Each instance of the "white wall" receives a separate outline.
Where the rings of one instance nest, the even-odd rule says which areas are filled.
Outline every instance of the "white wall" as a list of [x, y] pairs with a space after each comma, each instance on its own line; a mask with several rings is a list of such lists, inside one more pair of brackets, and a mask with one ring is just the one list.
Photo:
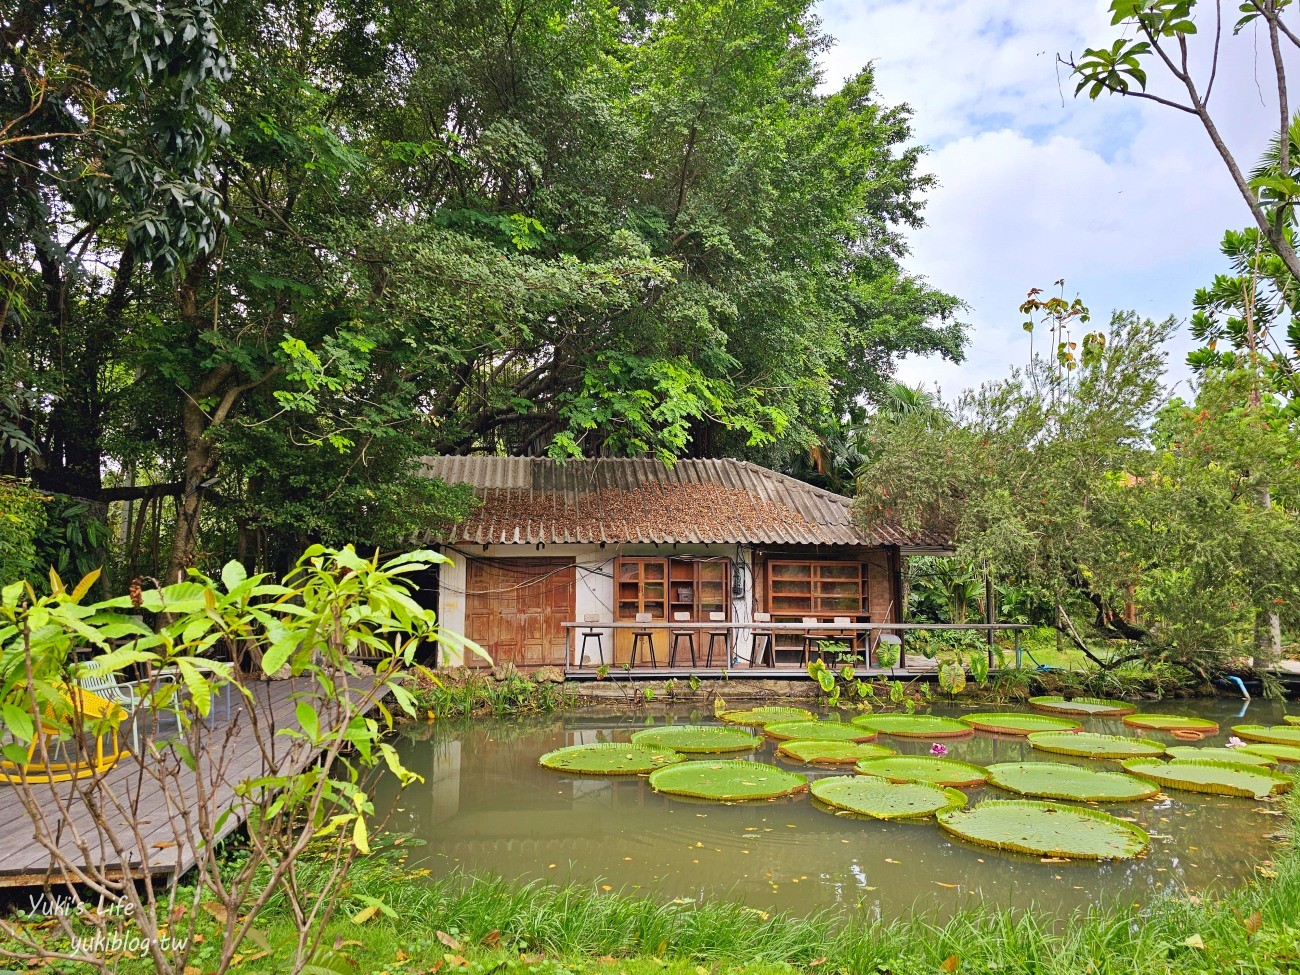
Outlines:
[[[603, 549], [598, 545], [527, 545], [460, 546], [460, 551], [448, 548], [441, 550], [452, 561], [439, 568], [439, 603], [440, 625], [445, 630], [458, 635], [464, 632], [466, 611], [466, 554], [479, 558], [573, 558], [576, 566], [574, 621], [581, 622], [586, 614], [595, 614], [603, 621], [614, 620], [615, 590], [613, 576], [614, 562], [619, 556], [636, 557], [707, 556], [732, 558], [734, 577], [743, 581], [743, 594], [733, 598], [732, 619], [737, 622], [750, 622], [752, 618], [753, 594], [752, 549], [733, 545], [608, 545]], [[751, 646], [750, 630], [742, 629], [736, 632], [734, 653], [747, 663]], [[444, 666], [453, 666], [461, 662], [459, 654], [448, 644], [439, 656]], [[574, 640], [574, 665], [580, 664]]]

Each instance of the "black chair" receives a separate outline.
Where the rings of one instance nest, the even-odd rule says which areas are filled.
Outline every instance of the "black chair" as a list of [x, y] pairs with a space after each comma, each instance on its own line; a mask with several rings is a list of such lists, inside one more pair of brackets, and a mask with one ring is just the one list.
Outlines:
[[[689, 649], [692, 668], [696, 665], [696, 650], [693, 629], [672, 630], [671, 636], [672, 638], [669, 665], [671, 667], [676, 665], [676, 659], [680, 640], [685, 638]], [[674, 622], [690, 622], [691, 616], [690, 612], [679, 611], [674, 614]]]
[[[750, 667], [766, 665], [774, 668], [776, 664], [775, 631], [768, 628], [754, 628], [753, 633], [753, 641], [750, 660]], [[756, 612], [753, 616], [755, 624], [767, 624], [771, 622], [771, 617], [770, 613]]]
[[[657, 668], [657, 661], [655, 654], [652, 629], [634, 629], [629, 665], [630, 668], [635, 668], [638, 648], [643, 640], [648, 651], [652, 667]], [[651, 623], [651, 613], [636, 613], [635, 622], [640, 623]]]
[[[705, 667], [713, 667], [713, 658], [715, 643], [720, 640], [723, 661], [722, 666], [726, 667], [730, 665], [729, 630], [725, 628], [714, 630], [707, 630], [708, 638]], [[726, 614], [722, 612], [709, 612], [709, 622], [725, 622]]]
[[581, 640], [579, 656], [580, 661], [585, 663], [588, 643], [593, 638], [597, 646], [597, 652], [600, 665], [605, 665], [603, 646], [603, 631], [598, 629], [590, 628], [590, 624], [596, 624], [601, 622], [599, 614], [584, 614], [584, 623], [588, 624], [589, 628], [583, 630], [581, 634]]

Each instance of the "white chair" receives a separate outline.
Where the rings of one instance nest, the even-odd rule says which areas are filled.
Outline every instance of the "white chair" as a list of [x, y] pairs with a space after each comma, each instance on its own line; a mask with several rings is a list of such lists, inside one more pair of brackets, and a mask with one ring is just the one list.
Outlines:
[[[85, 674], [76, 679], [76, 683], [82, 688], [119, 706], [127, 712], [131, 734], [132, 754], [139, 756], [139, 714], [144, 711], [155, 711], [147, 693], [142, 693], [141, 688], [153, 686], [163, 683], [175, 683], [175, 675], [168, 673], [157, 674], [151, 680], [119, 681], [113, 673], [93, 675]], [[179, 718], [174, 716], [179, 728]]]

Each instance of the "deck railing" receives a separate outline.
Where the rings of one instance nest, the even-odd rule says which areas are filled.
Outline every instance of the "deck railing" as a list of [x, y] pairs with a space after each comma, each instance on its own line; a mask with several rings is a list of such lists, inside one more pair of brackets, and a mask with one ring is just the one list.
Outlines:
[[[820, 619], [816, 622], [757, 621], [647, 621], [564, 622], [566, 670], [571, 673], [591, 672], [602, 666], [612, 671], [631, 670], [637, 672], [684, 670], [700, 673], [741, 670], [802, 671], [808, 658], [826, 653], [821, 647], [837, 643], [847, 648], [845, 659], [856, 659], [870, 672], [904, 672], [907, 634], [914, 631], [969, 631], [987, 634], [989, 663], [994, 665], [994, 633], [1011, 632], [1017, 667], [1021, 661], [1020, 632], [1032, 628], [1025, 624], [1003, 623], [846, 623]], [[788, 646], [779, 648], [786, 659], [775, 657], [772, 666], [760, 667], [754, 659], [755, 634], [792, 635], [799, 642], [793, 650]], [[616, 648], [617, 632], [650, 633], [655, 647], [653, 659], [641, 644], [634, 664], [629, 665], [628, 653]], [[882, 634], [899, 637], [899, 662], [893, 669], [874, 666], [872, 656]], [[725, 632], [727, 650], [720, 661], [716, 648], [713, 662], [706, 662], [710, 632]], [[677, 654], [672, 653], [675, 634], [693, 634], [694, 660], [690, 659], [685, 638], [677, 640]], [[601, 641], [581, 641], [584, 633], [600, 633]]]

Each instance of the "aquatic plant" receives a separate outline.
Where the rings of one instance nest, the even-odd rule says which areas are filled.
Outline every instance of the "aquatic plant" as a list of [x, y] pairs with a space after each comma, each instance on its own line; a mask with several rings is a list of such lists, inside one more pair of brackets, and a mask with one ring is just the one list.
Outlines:
[[814, 718], [813, 712], [803, 708], [790, 706], [762, 706], [748, 709], [722, 711], [718, 716], [723, 722], [754, 727], [761, 727], [772, 723], [790, 721], [810, 720]]
[[842, 776], [819, 779], [810, 784], [810, 792], [820, 801], [836, 808], [878, 819], [916, 819], [940, 812], [964, 808], [967, 802], [965, 794], [956, 789], [913, 782], [897, 783], [875, 778]]
[[1035, 855], [1100, 860], [1133, 858], [1143, 852], [1149, 843], [1149, 835], [1141, 828], [1098, 810], [1033, 800], [989, 800], [969, 809], [938, 814], [938, 824], [946, 831], [979, 845]]
[[899, 755], [885, 758], [859, 761], [854, 768], [860, 775], [877, 777], [895, 782], [920, 782], [933, 785], [970, 787], [982, 784], [988, 777], [987, 771], [981, 766], [945, 758]]
[[783, 722], [769, 724], [763, 729], [765, 734], [778, 740], [827, 740], [857, 742], [868, 742], [876, 737], [875, 732], [855, 724], [836, 721], [813, 720], [811, 721]]
[[886, 746], [873, 743], [858, 743], [847, 741], [819, 740], [791, 740], [782, 742], [777, 749], [777, 754], [810, 764], [829, 765], [852, 764], [862, 760], [886, 757], [895, 754], [895, 750]]
[[960, 721], [979, 730], [993, 733], [1026, 736], [1035, 732], [1056, 731], [1065, 731], [1082, 728], [1080, 724], [1072, 719], [1045, 715], [1012, 712], [1008, 713], [977, 713], [961, 716]]
[[1225, 747], [1172, 746], [1165, 750], [1172, 759], [1199, 761], [1217, 761], [1256, 766], [1270, 766], [1276, 764], [1277, 759], [1271, 756], [1253, 753], [1240, 746], [1234, 747], [1230, 744]]
[[1290, 790], [1293, 777], [1260, 767], [1224, 762], [1177, 759], [1168, 763], [1150, 759], [1133, 759], [1121, 763], [1127, 771], [1166, 787], [1187, 791], [1221, 795], [1260, 798]]
[[1204, 718], [1182, 715], [1155, 713], [1139, 713], [1123, 717], [1123, 723], [1129, 726], [1170, 732], [1188, 731], [1206, 735], [1216, 734], [1220, 730], [1217, 722]]
[[1102, 771], [1057, 762], [1029, 762], [1025, 763], [1001, 763], [988, 766], [989, 782], [997, 787], [1035, 798], [1086, 801], [1131, 801], [1150, 798], [1159, 790], [1148, 782], [1120, 772]]
[[579, 774], [602, 775], [628, 775], [648, 773], [663, 766], [682, 762], [685, 758], [674, 750], [656, 746], [604, 742], [569, 746], [544, 753], [538, 760], [540, 766], [553, 770]]
[[631, 734], [632, 742], [639, 745], [653, 745], [688, 753], [706, 753], [750, 750], [761, 744], [762, 739], [743, 729], [704, 725], [670, 725], [645, 729]]
[[1123, 716], [1136, 712], [1136, 707], [1128, 702], [1087, 697], [1076, 697], [1068, 698], [1057, 695], [1032, 697], [1028, 701], [1029, 705], [1037, 710], [1049, 713], [1102, 716]]
[[1153, 757], [1165, 753], [1165, 746], [1158, 742], [1147, 739], [1071, 731], [1034, 732], [1026, 737], [1032, 747], [1044, 751], [1081, 757], [1104, 758]]
[[968, 738], [974, 733], [972, 728], [953, 718], [927, 714], [868, 714], [855, 717], [852, 724], [896, 737], [913, 738]]
[[1254, 724], [1232, 726], [1232, 730], [1240, 737], [1251, 741], [1278, 744], [1300, 745], [1300, 727], [1288, 724], [1269, 726]]
[[758, 762], [727, 760], [709, 761], [689, 761], [659, 769], [649, 775], [649, 783], [656, 792], [720, 801], [739, 801], [776, 798], [806, 791], [808, 782], [804, 776]]
[[930, 749], [930, 754], [937, 757], [943, 757], [947, 755], [948, 749], [946, 745], [939, 743], [934, 743]]
[[1252, 743], [1243, 746], [1241, 751], [1248, 753], [1272, 757], [1281, 762], [1288, 763], [1300, 762], [1300, 746], [1270, 743]]

